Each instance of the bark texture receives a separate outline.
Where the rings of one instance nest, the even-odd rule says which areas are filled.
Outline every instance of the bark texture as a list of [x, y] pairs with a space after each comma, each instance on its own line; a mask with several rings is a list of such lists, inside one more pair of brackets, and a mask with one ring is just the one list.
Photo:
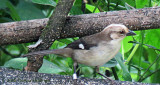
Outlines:
[[[126, 25], [129, 29], [134, 30], [143, 30], [160, 28], [160, 7], [152, 8], [154, 7], [150, 8], [138, 9], [128, 10], [116, 11], [106, 12], [91, 14], [87, 14], [71, 16], [68, 16], [64, 27], [61, 31], [60, 36], [61, 34], [60, 38], [73, 37], [78, 36], [80, 37], [92, 34], [100, 31], [105, 27], [110, 24], [115, 23], [122, 24]], [[49, 19], [45, 18], [46, 19], [40, 19], [24, 21], [15, 22], [5, 23], [0, 24], [0, 45], [14, 44], [21, 43], [32, 42], [37, 40], [41, 33], [43, 28], [47, 25]], [[54, 22], [51, 22], [51, 24], [54, 24]], [[53, 34], [49, 35], [52, 36], [52, 35]]]
[[[67, 17], [69, 12], [72, 7], [74, 0], [59, 0], [58, 4], [56, 6], [52, 15], [49, 19], [49, 22], [47, 26], [43, 31], [39, 39], [43, 40], [42, 41], [38, 46], [33, 48], [29, 49], [29, 52], [37, 51], [42, 50], [48, 49], [51, 46], [55, 39], [59, 39], [60, 37], [61, 31], [65, 24], [66, 20]], [[38, 71], [42, 65], [43, 63], [43, 56], [39, 56], [35, 55], [36, 56], [30, 56], [28, 57], [27, 66], [25, 68], [26, 71], [31, 71], [38, 72]]]
[[[6, 68], [1, 68], [0, 66], [0, 84], [5, 85], [73, 85], [73, 78], [71, 76], [59, 75], [53, 74], [49, 74], [33, 72], [20, 71]], [[152, 84], [142, 83], [136, 82], [120, 81], [114, 81], [112, 82], [108, 80], [100, 79], [96, 79], [82, 78], [78, 78], [77, 83], [77, 85], [154, 85]]]

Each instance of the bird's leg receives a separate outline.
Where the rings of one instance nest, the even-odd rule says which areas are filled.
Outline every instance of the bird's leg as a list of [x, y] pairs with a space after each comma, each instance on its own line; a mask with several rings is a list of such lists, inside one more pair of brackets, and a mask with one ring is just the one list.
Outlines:
[[96, 72], [100, 75], [106, 78], [112, 82], [113, 80], [108, 77], [107, 76], [102, 74], [102, 73], [99, 72], [99, 68], [100, 67], [96, 66]]
[[77, 79], [76, 68], [78, 64], [76, 63], [78, 62], [74, 62], [74, 68], [73, 79]]
[[96, 77], [96, 75], [97, 71], [96, 73], [97, 67], [94, 68], [93, 77]]
[[74, 62], [73, 67], [74, 68], [73, 79], [74, 85], [77, 85], [77, 79], [76, 68], [78, 64], [76, 63], [78, 62]]
[[76, 72], [78, 78], [80, 75], [80, 71], [78, 63], [76, 67]]

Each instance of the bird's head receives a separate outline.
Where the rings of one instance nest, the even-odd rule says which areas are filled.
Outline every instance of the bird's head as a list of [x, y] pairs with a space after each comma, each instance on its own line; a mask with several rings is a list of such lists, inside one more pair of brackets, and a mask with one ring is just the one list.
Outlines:
[[110, 38], [114, 40], [118, 39], [116, 40], [122, 40], [127, 36], [136, 35], [133, 31], [129, 30], [125, 25], [119, 24], [112, 24], [108, 26], [102, 31], [107, 32], [106, 34], [109, 34]]

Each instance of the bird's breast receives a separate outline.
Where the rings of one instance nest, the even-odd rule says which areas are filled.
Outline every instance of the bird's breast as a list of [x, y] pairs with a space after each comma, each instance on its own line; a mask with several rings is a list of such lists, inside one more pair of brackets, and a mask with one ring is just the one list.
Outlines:
[[109, 43], [102, 43], [100, 44], [96, 47], [94, 47], [89, 50], [75, 50], [74, 53], [73, 59], [79, 63], [84, 64], [90, 66], [100, 66], [104, 64], [114, 57], [118, 52], [120, 48], [121, 45], [119, 44], [113, 45]]

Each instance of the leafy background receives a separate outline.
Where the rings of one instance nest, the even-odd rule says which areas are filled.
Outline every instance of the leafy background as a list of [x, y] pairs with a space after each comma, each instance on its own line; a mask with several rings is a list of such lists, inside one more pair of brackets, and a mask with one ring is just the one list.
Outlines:
[[[160, 45], [159, 40], [160, 42], [160, 29], [153, 29], [151, 30], [135, 31], [137, 35], [135, 36], [130, 37], [126, 37], [122, 42], [122, 46], [120, 51], [116, 56], [116, 57], [104, 65], [100, 68], [100, 72], [107, 75], [113, 79], [124, 81], [134, 81], [150, 83], [160, 83], [159, 78], [160, 80], [160, 61], [159, 57]], [[19, 21], [24, 20], [38, 19], [43, 18], [50, 17], [53, 12], [58, 0], [0, 0], [0, 23], [9, 22]], [[111, 11], [120, 10], [130, 10], [134, 8], [138, 9], [140, 8], [151, 7], [155, 7], [160, 5], [160, 0], [83, 0], [88, 2], [85, 4], [86, 8], [82, 8], [84, 5], [84, 3], [82, 7], [82, 0], [75, 0], [75, 2], [69, 14], [70, 15], [77, 15], [91, 13], [95, 13]], [[25, 44], [8, 45], [0, 46], [0, 66], [8, 67], [21, 70], [26, 66], [27, 58], [19, 58], [19, 55], [20, 56], [27, 53], [28, 51], [27, 46], [34, 43], [23, 43]], [[72, 68], [73, 68], [72, 62], [73, 63], [72, 59], [70, 58], [63, 58], [53, 54], [50, 54], [45, 56], [43, 65], [39, 71], [39, 72], [44, 73], [51, 73], [63, 75], [72, 75], [73, 72]], [[99, 78], [103, 78], [95, 73], [94, 68], [95, 67], [90, 67], [83, 65], [79, 65], [79, 69], [78, 67], [80, 77]], [[54, 42], [50, 49], [56, 49], [65, 47], [68, 44], [79, 38], [75, 37], [77, 38], [73, 38], [61, 39]]]

